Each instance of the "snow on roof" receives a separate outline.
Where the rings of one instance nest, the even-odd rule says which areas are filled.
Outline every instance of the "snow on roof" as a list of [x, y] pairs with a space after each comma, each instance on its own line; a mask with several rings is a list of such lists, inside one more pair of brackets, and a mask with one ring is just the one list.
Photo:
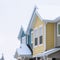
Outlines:
[[51, 20], [49, 19], [53, 20], [58, 17], [60, 16], [60, 6], [50, 5], [46, 5], [40, 6], [40, 4], [37, 4], [37, 9], [40, 15], [43, 19], [46, 19]]
[[[37, 54], [36, 57], [38, 57], [47, 56], [60, 50], [60, 48], [53, 48], [53, 49], [46, 51], [42, 53]], [[34, 55], [34, 57], [35, 57], [35, 56]]]
[[[56, 10], [54, 11], [54, 10], [51, 10], [52, 11], [48, 10], [49, 8], [47, 8], [47, 12], [46, 9], [43, 8], [43, 10], [41, 11], [40, 8], [38, 8], [38, 7], [36, 8], [36, 13], [39, 16], [41, 20], [43, 20], [44, 22], [58, 22], [60, 20], [60, 14], [59, 14], [60, 8], [59, 7], [57, 12]], [[56, 9], [55, 7], [54, 9]], [[42, 11], [44, 11], [43, 13]], [[49, 13], [48, 11], [50, 11]], [[50, 6], [51, 9], [51, 6]], [[45, 11], [44, 10], [45, 10]]]
[[31, 55], [31, 51], [30, 50], [26, 44], [22, 44], [21, 43], [20, 48], [17, 49], [17, 52], [19, 56], [22, 56], [27, 55], [25, 56], [30, 55]]

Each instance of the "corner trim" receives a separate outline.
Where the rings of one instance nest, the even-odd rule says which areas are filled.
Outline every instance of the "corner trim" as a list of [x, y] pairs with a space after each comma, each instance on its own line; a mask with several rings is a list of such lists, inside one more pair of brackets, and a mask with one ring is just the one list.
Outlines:
[[46, 24], [48, 23], [44, 23], [44, 52], [46, 49]]

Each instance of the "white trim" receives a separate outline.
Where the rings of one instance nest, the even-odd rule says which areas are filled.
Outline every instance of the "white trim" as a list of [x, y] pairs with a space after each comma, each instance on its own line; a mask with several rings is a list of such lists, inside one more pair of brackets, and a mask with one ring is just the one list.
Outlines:
[[33, 47], [35, 48], [39, 46], [37, 45], [35, 46]]
[[[34, 39], [34, 48], [38, 47], [38, 42], [37, 40], [37, 45], [35, 45], [35, 37]], [[38, 38], [37, 36], [36, 38]]]
[[[39, 46], [43, 45], [43, 40], [42, 43], [41, 45], [40, 42], [39, 38], [41, 35], [39, 35], [38, 38], [38, 44]], [[41, 27], [42, 29], [43, 30], [43, 25], [42, 23], [39, 27], [39, 31], [40, 29]], [[42, 36], [43, 36], [43, 31], [42, 32]]]
[[60, 37], [60, 34], [58, 34], [58, 26], [60, 23], [59, 21], [57, 24], [57, 37]]
[[44, 50], [46, 50], [46, 23], [44, 23], [44, 41], [43, 39], [44, 43]]
[[40, 15], [37, 9], [36, 11], [36, 15], [41, 19], [39, 20], [43, 21], [43, 19]]
[[44, 45], [42, 44], [44, 43], [40, 44], [38, 45], [40, 46]]
[[[39, 35], [36, 38], [38, 38], [38, 42], [37, 45], [35, 46], [35, 40], [34, 40], [34, 48], [43, 45], [43, 41], [42, 44], [39, 43], [39, 37], [40, 35]], [[42, 27], [43, 28], [43, 24], [41, 24], [39, 27], [34, 28], [34, 30], [36, 30]], [[42, 33], [42, 35], [44, 34]], [[35, 39], [35, 38], [34, 39]]]
[[57, 35], [56, 30], [56, 24], [54, 24], [54, 47], [56, 47], [56, 33]]

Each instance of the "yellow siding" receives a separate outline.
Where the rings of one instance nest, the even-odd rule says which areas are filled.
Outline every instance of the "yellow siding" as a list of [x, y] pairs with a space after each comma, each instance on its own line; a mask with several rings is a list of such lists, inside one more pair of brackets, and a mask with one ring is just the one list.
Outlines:
[[[42, 44], [43, 45], [38, 45], [38, 46], [33, 48], [33, 56], [35, 56], [35, 55], [43, 52], [44, 50], [44, 45]], [[35, 28], [39, 28], [40, 25], [43, 25], [43, 31], [44, 29], [44, 22], [39, 19], [37, 15], [36, 20], [33, 24], [33, 31]], [[34, 38], [33, 40], [33, 45], [34, 43]]]
[[54, 23], [47, 23], [46, 28], [46, 50], [52, 49], [54, 46]]
[[33, 29], [36, 28], [37, 28], [42, 24], [44, 24], [44, 22], [40, 20], [38, 16], [37, 15], [36, 20], [33, 24], [34, 24]]
[[33, 48], [33, 56], [35, 56], [35, 55], [43, 52], [44, 50], [44, 45], [43, 45]]

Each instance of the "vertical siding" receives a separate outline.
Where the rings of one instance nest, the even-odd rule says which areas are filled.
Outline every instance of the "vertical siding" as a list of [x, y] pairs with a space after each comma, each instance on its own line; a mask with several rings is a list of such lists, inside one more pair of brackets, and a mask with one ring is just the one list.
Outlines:
[[54, 48], [54, 23], [47, 23], [46, 28], [46, 50], [48, 50]]
[[[34, 36], [33, 38], [33, 56], [35, 56], [35, 55], [43, 52], [44, 50], [44, 44], [40, 45], [39, 45], [36, 47], [34, 47]], [[40, 19], [40, 17], [39, 19], [37, 15], [35, 22], [32, 24], [34, 24], [33, 27], [33, 31], [35, 28], [39, 28], [40, 25], [43, 25], [43, 31], [44, 29], [44, 24]], [[38, 38], [39, 38], [39, 37], [38, 36]], [[43, 40], [43, 42], [44, 42], [44, 41]]]

